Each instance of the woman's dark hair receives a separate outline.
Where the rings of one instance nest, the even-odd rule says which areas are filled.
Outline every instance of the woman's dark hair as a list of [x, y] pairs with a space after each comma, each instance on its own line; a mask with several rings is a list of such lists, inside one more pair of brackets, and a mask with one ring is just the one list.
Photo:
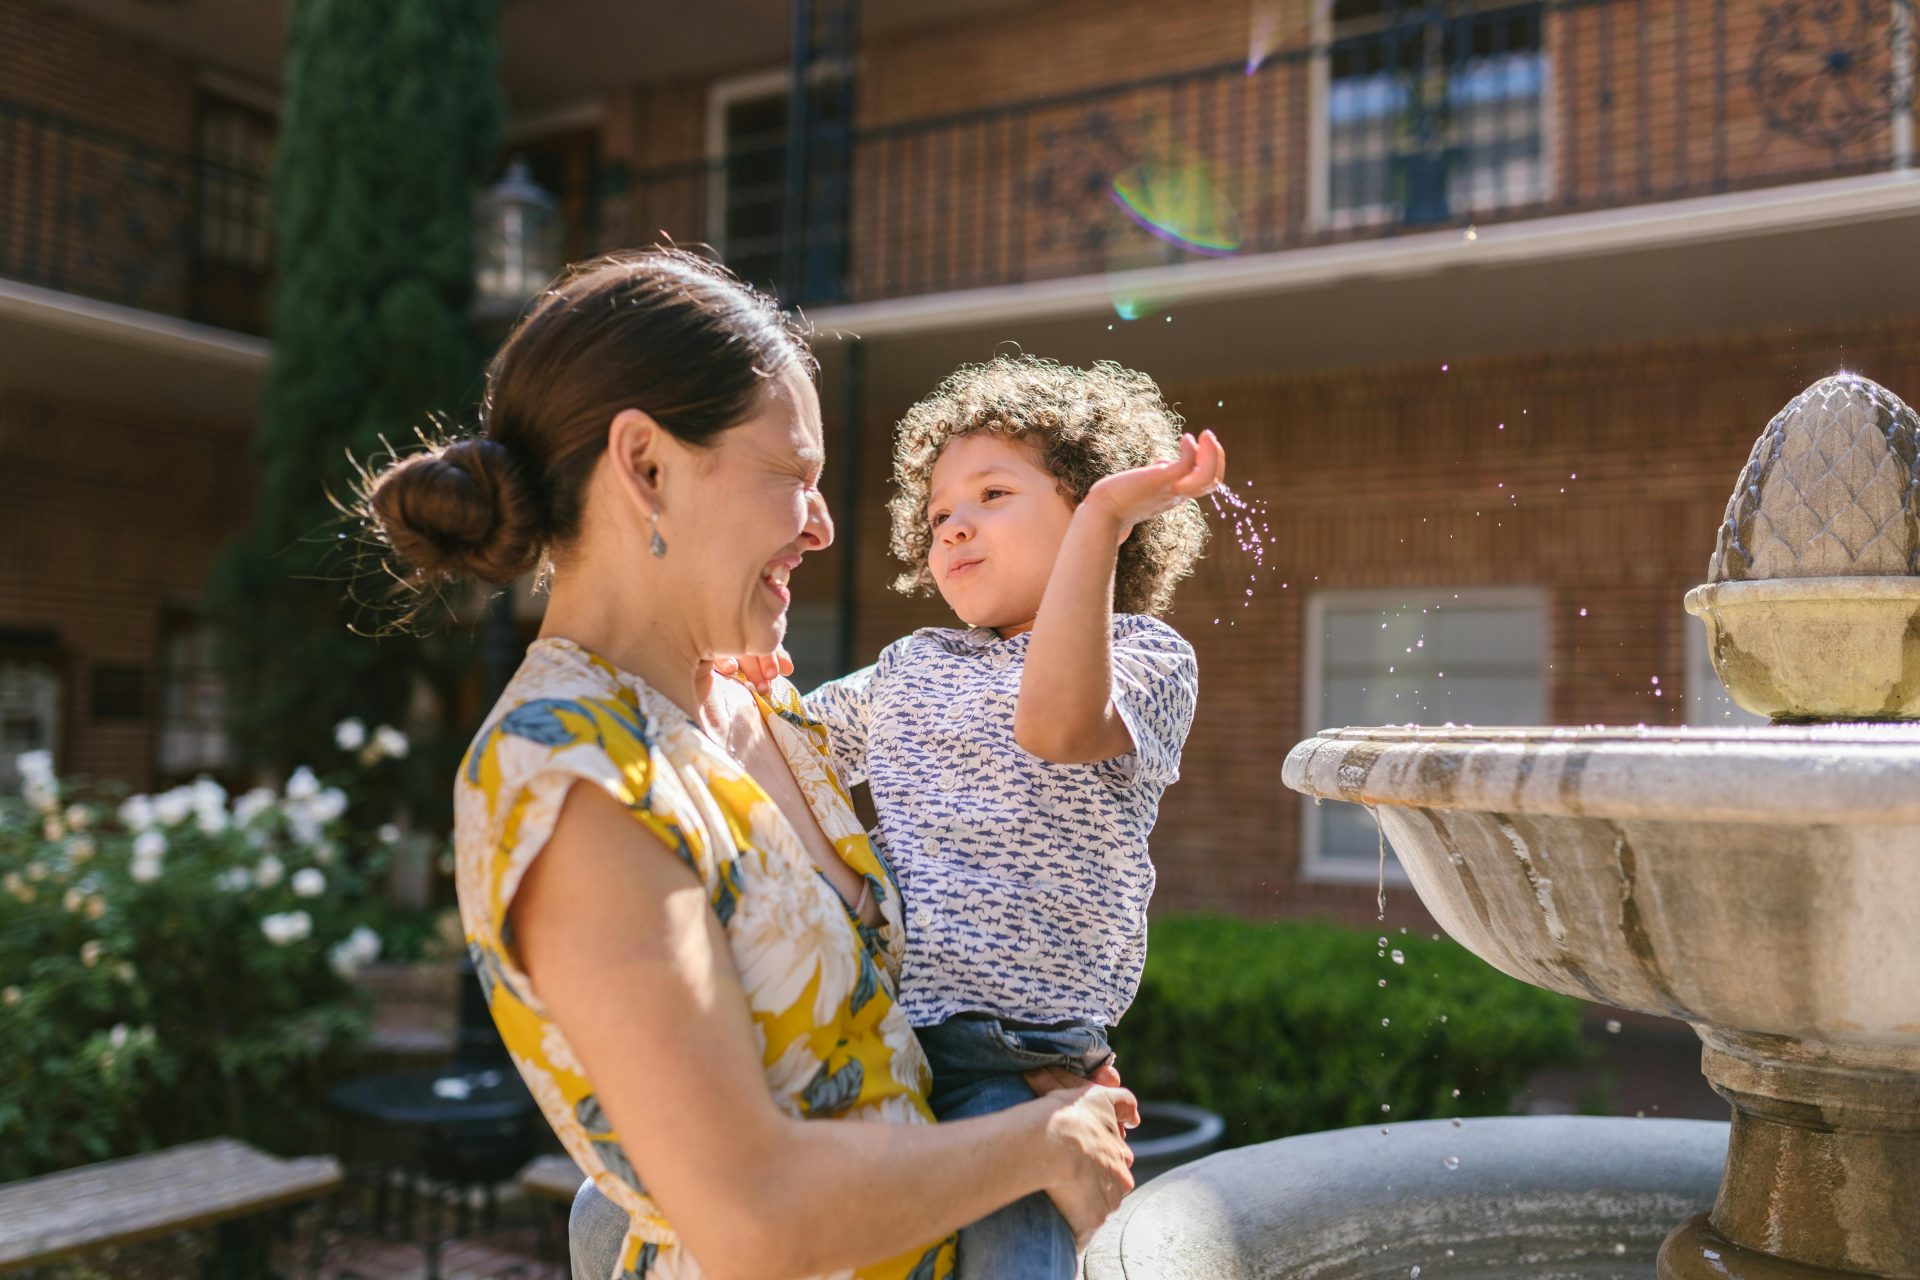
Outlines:
[[714, 263], [683, 250], [658, 248], [607, 254], [572, 266], [549, 286], [509, 335], [489, 366], [479, 436], [447, 440], [396, 460], [365, 480], [363, 514], [404, 567], [400, 581], [415, 588], [466, 577], [504, 585], [539, 565], [551, 549], [566, 545], [580, 530], [587, 480], [605, 448], [608, 422], [626, 408], [643, 410], [682, 443], [706, 447], [757, 411], [770, 377], [797, 362], [811, 369], [812, 355], [773, 303]]

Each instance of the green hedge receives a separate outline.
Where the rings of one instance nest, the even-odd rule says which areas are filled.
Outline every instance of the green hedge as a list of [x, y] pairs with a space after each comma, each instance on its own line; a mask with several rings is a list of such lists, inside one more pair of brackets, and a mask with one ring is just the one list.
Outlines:
[[1155, 920], [1141, 990], [1113, 1037], [1123, 1077], [1143, 1097], [1195, 1103], [1224, 1116], [1230, 1146], [1325, 1129], [1456, 1115], [1505, 1113], [1525, 1077], [1539, 1068], [1582, 1061], [1581, 1004], [1508, 978], [1449, 940], [1391, 930], [1367, 932], [1321, 923], [1253, 923], [1208, 915]]

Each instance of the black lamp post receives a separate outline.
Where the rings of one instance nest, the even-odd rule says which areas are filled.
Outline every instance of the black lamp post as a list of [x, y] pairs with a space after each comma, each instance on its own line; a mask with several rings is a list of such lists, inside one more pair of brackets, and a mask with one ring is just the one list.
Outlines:
[[[473, 323], [487, 349], [495, 347], [561, 266], [559, 206], [552, 195], [535, 183], [523, 158], [515, 157], [503, 178], [480, 194], [474, 205], [474, 262]], [[498, 698], [517, 666], [520, 656], [514, 618], [514, 591], [510, 585], [489, 602], [481, 637], [486, 706]]]

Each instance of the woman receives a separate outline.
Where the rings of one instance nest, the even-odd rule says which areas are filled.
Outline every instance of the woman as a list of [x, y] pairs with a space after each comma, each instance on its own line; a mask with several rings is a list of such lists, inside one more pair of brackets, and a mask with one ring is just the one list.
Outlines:
[[933, 1277], [951, 1273], [953, 1229], [1026, 1194], [1045, 1190], [1082, 1236], [1131, 1188], [1122, 1125], [1135, 1118], [1131, 1095], [1096, 1085], [1057, 1091], [1001, 1115], [937, 1126], [928, 1122], [925, 1061], [891, 994], [903, 937], [897, 885], [861, 829], [796, 698], [779, 709], [712, 675], [717, 656], [771, 652], [784, 633], [791, 570], [833, 538], [817, 484], [825, 456], [808, 354], [765, 301], [692, 255], [653, 251], [598, 259], [570, 272], [539, 300], [503, 346], [490, 371], [484, 434], [396, 462], [371, 483], [369, 515], [422, 589], [467, 576], [501, 584], [548, 563], [553, 585], [542, 633], [467, 754], [456, 785], [456, 841], [462, 920], [502, 1036], [547, 1118], [592, 1182], [629, 1217], [616, 1276]]

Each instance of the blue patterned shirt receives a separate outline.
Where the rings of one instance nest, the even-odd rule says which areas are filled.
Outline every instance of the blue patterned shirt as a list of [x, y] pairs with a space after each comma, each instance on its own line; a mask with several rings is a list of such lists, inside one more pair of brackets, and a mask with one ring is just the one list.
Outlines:
[[874, 665], [822, 686], [804, 700], [809, 713], [827, 724], [834, 760], [848, 786], [868, 782], [879, 818], [879, 837], [898, 874], [907, 910], [901, 1004], [914, 1026], [928, 1026], [966, 1011], [1043, 1024], [1075, 1019], [1113, 1026], [1134, 998], [1145, 959], [1148, 903], [1156, 878], [1147, 849], [1161, 794], [1175, 779], [1197, 698], [1197, 663], [1191, 646], [1171, 627], [1149, 616], [1116, 615], [1112, 642], [1113, 702], [1133, 741], [1135, 750], [1096, 764], [1057, 764], [1033, 756], [1014, 741], [1015, 709], [1031, 632], [1003, 640], [992, 630], [921, 629], [887, 647]]

